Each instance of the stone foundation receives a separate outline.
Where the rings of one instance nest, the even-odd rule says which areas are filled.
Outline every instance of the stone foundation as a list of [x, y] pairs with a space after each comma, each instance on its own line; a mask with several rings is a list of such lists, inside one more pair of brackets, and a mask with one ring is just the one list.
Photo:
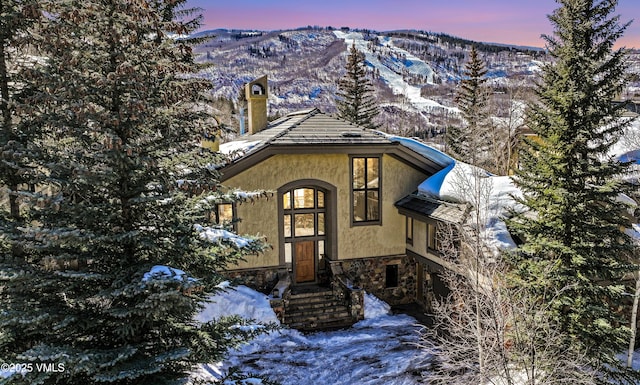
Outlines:
[[265, 293], [269, 293], [278, 281], [278, 272], [280, 268], [276, 267], [271, 268], [266, 268], [246, 270], [227, 271], [225, 274], [228, 278], [238, 284], [244, 285], [258, 291]]
[[[354, 285], [364, 289], [384, 301], [392, 305], [407, 304], [415, 301], [416, 285], [416, 262], [412, 257], [404, 256], [391, 256], [387, 257], [377, 257], [353, 260], [346, 260], [340, 261], [344, 271]], [[387, 287], [386, 276], [387, 265], [397, 265], [398, 269], [398, 279], [397, 286], [393, 287]]]
[[[335, 261], [341, 265], [345, 276], [357, 287], [365, 290], [391, 305], [409, 304], [416, 301], [417, 284], [416, 277], [416, 261], [412, 256], [396, 255], [397, 256], [376, 257], [351, 260]], [[253, 269], [230, 271], [225, 275], [233, 281], [264, 293], [270, 293], [277, 283], [279, 267]], [[398, 270], [397, 286], [390, 287], [386, 281], [387, 265], [396, 265]], [[425, 298], [426, 303], [431, 303], [432, 293], [424, 291], [429, 298]], [[431, 278], [430, 274], [425, 270], [425, 280]]]

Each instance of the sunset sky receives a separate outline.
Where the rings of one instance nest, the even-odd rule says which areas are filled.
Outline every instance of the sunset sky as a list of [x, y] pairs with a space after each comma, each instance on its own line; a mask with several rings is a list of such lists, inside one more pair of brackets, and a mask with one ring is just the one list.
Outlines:
[[[449, 34], [478, 41], [525, 45], [542, 47], [544, 43], [540, 38], [540, 34], [552, 32], [547, 16], [558, 4], [553, 0], [391, 0], [237, 0], [224, 1], [202, 0], [189, 0], [188, 5], [203, 8], [205, 29], [227, 28], [268, 30], [287, 29], [310, 25], [359, 28], [367, 28], [381, 31], [397, 29], [416, 29]], [[623, 21], [636, 19], [619, 42], [623, 46], [640, 48], [640, 0], [620, 0], [616, 13], [621, 15]]]

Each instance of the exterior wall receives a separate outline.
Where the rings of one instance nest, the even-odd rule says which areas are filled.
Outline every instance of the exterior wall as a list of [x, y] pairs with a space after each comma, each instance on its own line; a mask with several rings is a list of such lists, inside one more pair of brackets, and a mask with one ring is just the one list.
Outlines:
[[[439, 271], [427, 263], [421, 262], [416, 263], [416, 269], [421, 269], [424, 282], [416, 282], [416, 286], [422, 284], [422, 292], [420, 297], [418, 297], [420, 291], [416, 291], [416, 302], [422, 305], [425, 310], [429, 313], [433, 313], [434, 309], [434, 301], [441, 301], [449, 295], [449, 291], [442, 279]], [[419, 276], [416, 271], [416, 276]]]
[[414, 233], [413, 234], [413, 245], [407, 244], [406, 247], [407, 249], [416, 253], [423, 256], [427, 256], [427, 223], [414, 219], [413, 224]]
[[[414, 259], [416, 260], [416, 279], [421, 276], [423, 282], [416, 282], [416, 285], [422, 285], [422, 291], [416, 289], [416, 301], [423, 306], [428, 313], [432, 312], [435, 299], [439, 301], [446, 297], [450, 292], [441, 277], [441, 270], [447, 266], [446, 262], [439, 256], [432, 253], [427, 250], [427, 223], [414, 219], [413, 225], [414, 229], [413, 240], [413, 245], [407, 244], [408, 253], [412, 252], [416, 254]], [[418, 274], [418, 269], [422, 269], [422, 274]]]
[[427, 250], [427, 223], [414, 219], [414, 232], [413, 245], [406, 244], [406, 250], [410, 253], [412, 252], [416, 254], [420, 257], [430, 261], [445, 268], [454, 269], [439, 253]]
[[278, 268], [262, 268], [264, 269], [242, 270], [237, 270], [224, 273], [228, 278], [239, 284], [247, 286], [264, 293], [267, 293], [274, 287], [278, 280]]
[[[414, 302], [416, 290], [416, 261], [412, 258], [404, 255], [398, 256], [367, 258], [356, 260], [349, 260], [342, 263], [343, 269], [346, 273], [353, 281], [354, 285], [364, 289], [368, 292], [383, 300], [391, 305], [405, 304]], [[389, 288], [386, 287], [386, 265], [398, 265], [398, 286]]]
[[403, 255], [406, 251], [404, 216], [400, 215], [394, 205], [397, 200], [413, 191], [428, 176], [390, 156], [384, 155], [382, 159], [382, 225], [358, 226], [351, 226], [350, 209], [350, 159], [348, 154], [283, 154], [271, 157], [222, 183], [228, 187], [233, 187], [248, 191], [266, 189], [274, 192], [274, 198], [238, 205], [237, 214], [241, 221], [238, 225], [238, 234], [251, 234], [265, 236], [274, 249], [256, 257], [249, 256], [246, 262], [238, 263], [237, 268], [275, 267], [279, 265], [278, 206], [276, 190], [280, 187], [288, 183], [304, 179], [317, 179], [337, 187], [337, 240], [337, 255], [330, 255], [332, 259], [342, 260], [393, 255]]
[[382, 160], [382, 209], [381, 214], [382, 226], [351, 226], [350, 209], [350, 190], [349, 159], [345, 161], [347, 169], [345, 170], [346, 182], [344, 188], [338, 187], [339, 193], [338, 210], [340, 214], [338, 226], [339, 234], [338, 244], [339, 248], [339, 259], [350, 259], [377, 256], [404, 254], [406, 249], [405, 217], [399, 214], [397, 209], [394, 205], [396, 201], [416, 190], [418, 185], [425, 180], [428, 176], [418, 171], [390, 156], [384, 156]]

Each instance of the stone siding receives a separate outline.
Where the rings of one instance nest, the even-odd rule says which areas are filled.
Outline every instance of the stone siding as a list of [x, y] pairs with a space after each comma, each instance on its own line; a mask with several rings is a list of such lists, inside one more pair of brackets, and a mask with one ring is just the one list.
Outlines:
[[272, 267], [274, 268], [253, 269], [229, 271], [225, 273], [228, 278], [238, 284], [244, 285], [258, 291], [265, 293], [269, 293], [274, 288], [278, 281], [278, 277], [279, 267]]
[[[404, 256], [391, 256], [389, 257], [377, 257], [354, 260], [347, 260], [341, 261], [343, 269], [345, 273], [353, 283], [354, 285], [363, 289], [391, 305], [409, 304], [415, 301], [416, 285], [416, 262], [412, 257]], [[395, 287], [387, 287], [386, 276], [386, 265], [398, 265], [398, 285]]]

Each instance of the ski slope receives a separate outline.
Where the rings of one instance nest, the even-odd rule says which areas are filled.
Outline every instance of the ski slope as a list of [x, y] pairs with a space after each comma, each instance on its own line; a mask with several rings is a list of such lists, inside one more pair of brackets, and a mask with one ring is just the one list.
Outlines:
[[413, 107], [422, 112], [434, 112], [438, 110], [446, 110], [452, 113], [460, 113], [457, 108], [445, 106], [433, 100], [422, 97], [420, 93], [420, 87], [408, 83], [399, 72], [404, 71], [409, 74], [421, 75], [427, 78], [428, 83], [433, 84], [435, 72], [429, 64], [407, 51], [394, 46], [391, 38], [387, 37], [379, 37], [382, 46], [388, 49], [395, 57], [406, 57], [406, 61], [394, 60], [388, 57], [377, 57], [380, 55], [373, 53], [369, 47], [369, 41], [365, 40], [363, 34], [359, 32], [345, 32], [336, 30], [334, 33], [337, 38], [344, 40], [346, 44], [350, 47], [355, 44], [356, 49], [365, 54], [365, 59], [368, 65], [378, 70], [382, 79], [386, 82], [391, 89], [394, 95], [403, 95]]

